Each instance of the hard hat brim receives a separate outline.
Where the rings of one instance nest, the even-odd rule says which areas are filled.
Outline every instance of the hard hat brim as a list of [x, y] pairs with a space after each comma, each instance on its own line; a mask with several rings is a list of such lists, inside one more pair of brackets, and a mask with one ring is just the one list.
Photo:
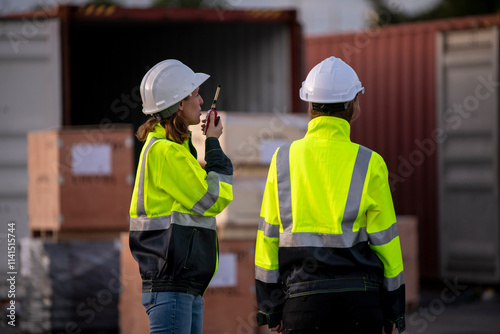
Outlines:
[[[142, 112], [147, 115], [154, 114], [160, 112], [177, 104], [188, 96], [198, 87], [202, 85], [209, 77], [210, 79], [210, 75], [203, 73], [199, 72], [201, 73], [195, 73], [195, 77], [192, 82], [192, 89], [189, 93], [184, 96], [180, 96], [176, 99], [171, 100], [169, 104], [170, 105], [163, 105], [162, 108], [148, 109], [142, 108]], [[170, 113], [173, 114], [174, 112]]]
[[344, 96], [339, 98], [338, 96], [336, 97], [333, 96], [325, 99], [326, 98], [320, 99], [322, 98], [316, 98], [306, 93], [304, 88], [302, 87], [299, 91], [299, 95], [300, 99], [306, 102], [319, 103], [339, 103], [352, 101], [356, 96], [356, 95], [360, 93], [363, 94], [365, 93], [365, 88], [361, 87], [356, 90], [354, 94], [350, 93], [345, 94]]

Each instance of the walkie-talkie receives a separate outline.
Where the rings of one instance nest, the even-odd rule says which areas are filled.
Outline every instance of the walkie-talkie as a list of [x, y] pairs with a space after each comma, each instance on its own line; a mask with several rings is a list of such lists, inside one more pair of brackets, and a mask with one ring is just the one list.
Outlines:
[[220, 90], [221, 86], [222, 85], [218, 85], [213, 102], [210, 110], [207, 112], [205, 126], [203, 133], [205, 135], [206, 135], [211, 119], [214, 119], [214, 126], [216, 126], [220, 120], [220, 116], [217, 115], [216, 106], [216, 104]]

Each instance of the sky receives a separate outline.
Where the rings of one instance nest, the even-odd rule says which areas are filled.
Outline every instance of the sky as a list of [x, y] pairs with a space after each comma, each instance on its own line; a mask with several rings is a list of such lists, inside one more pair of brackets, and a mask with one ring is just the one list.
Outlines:
[[[348, 31], [362, 29], [368, 27], [369, 22], [374, 20], [370, 1], [366, 0], [226, 0], [229, 6], [234, 9], [253, 8], [272, 8], [283, 9], [298, 8], [298, 19], [302, 26], [303, 32], [306, 36]], [[0, 13], [9, 13], [29, 10], [38, 5], [47, 4], [71, 4], [78, 5], [85, 4], [89, 0], [0, 0]], [[417, 14], [431, 8], [441, 0], [386, 0], [391, 10], [397, 12], [401, 11], [407, 14]], [[114, 0], [115, 2], [128, 7], [148, 7], [154, 0]]]

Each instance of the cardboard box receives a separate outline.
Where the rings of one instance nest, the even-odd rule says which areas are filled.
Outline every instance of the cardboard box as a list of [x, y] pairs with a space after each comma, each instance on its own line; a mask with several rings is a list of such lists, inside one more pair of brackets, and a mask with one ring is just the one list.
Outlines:
[[[257, 333], [256, 317], [257, 309], [255, 293], [254, 272], [255, 241], [227, 240], [219, 242], [219, 266], [217, 274], [212, 280], [204, 296], [204, 334], [233, 333]], [[118, 305], [120, 334], [126, 334], [149, 333], [149, 325], [146, 312], [141, 303], [142, 291], [142, 283], [137, 263], [132, 256], [129, 248], [128, 233], [123, 232], [120, 237], [122, 245], [121, 256], [121, 266], [120, 270], [122, 287]]]
[[420, 300], [420, 287], [418, 245], [418, 218], [415, 216], [407, 216], [403, 215], [401, 216], [397, 216], [397, 222], [403, 259], [406, 293], [406, 301], [407, 311], [412, 311], [418, 307]]
[[240, 165], [234, 167], [233, 184], [233, 200], [217, 217], [217, 223], [219, 231], [219, 239], [237, 239], [241, 240], [250, 239], [255, 240], [258, 226], [263, 195], [269, 168], [263, 165]]
[[122, 232], [120, 235], [121, 244], [122, 244], [120, 256], [120, 275], [121, 289], [118, 303], [119, 323], [120, 333], [123, 334], [149, 333], [149, 326], [148, 317], [144, 307], [141, 302], [142, 300], [142, 281], [139, 270], [138, 264], [132, 256], [129, 245], [129, 232]]
[[[233, 183], [233, 201], [217, 218], [220, 239], [255, 240], [259, 221], [261, 205], [270, 162], [274, 153], [278, 147], [302, 138], [306, 135], [309, 118], [307, 114], [284, 114], [276, 111], [272, 113], [219, 112], [224, 130], [220, 140], [221, 146], [225, 153], [231, 160], [234, 168]], [[203, 167], [205, 163], [205, 136], [201, 134], [200, 125], [190, 127], [193, 133], [193, 143], [198, 153], [198, 160]]]
[[133, 182], [133, 136], [131, 125], [111, 125], [106, 128], [87, 127], [67, 128], [32, 132], [28, 134], [28, 202], [29, 226], [34, 236], [54, 233], [73, 232], [99, 232], [129, 230], [129, 208]]
[[[220, 138], [221, 146], [225, 153], [231, 160], [234, 165], [248, 164], [253, 165], [269, 165], [272, 157], [277, 148], [291, 141], [303, 138], [307, 131], [309, 119], [308, 114], [284, 114], [280, 112], [266, 113], [222, 112], [217, 112], [221, 116], [221, 120], [223, 127], [223, 133]], [[200, 125], [190, 127], [193, 133], [193, 143], [197, 150], [199, 163], [204, 165], [205, 147], [205, 137], [201, 132]]]
[[[219, 271], [212, 281], [204, 296], [204, 333], [258, 333], [265, 328], [257, 328], [256, 317], [257, 310], [255, 292], [254, 272], [255, 240], [242, 240], [246, 238], [229, 239], [230, 233], [224, 238], [219, 238], [220, 242], [219, 248], [220, 252]], [[149, 329], [147, 315], [141, 303], [141, 279], [139, 274], [138, 265], [131, 255], [128, 242], [128, 233], [121, 233], [122, 242], [121, 265], [122, 287], [119, 303], [119, 326], [122, 334], [147, 333]], [[405, 268], [407, 310], [409, 311], [418, 305], [419, 295], [417, 218], [412, 216], [398, 216], [398, 225]], [[233, 236], [245, 235], [245, 226], [230, 226]], [[223, 226], [223, 230], [229, 227]]]
[[255, 267], [254, 263], [255, 249], [255, 240], [220, 240], [220, 247], [219, 268], [216, 275], [212, 280], [204, 296], [204, 333], [209, 334], [232, 333], [257, 333], [258, 329], [256, 320], [257, 308], [255, 289]]

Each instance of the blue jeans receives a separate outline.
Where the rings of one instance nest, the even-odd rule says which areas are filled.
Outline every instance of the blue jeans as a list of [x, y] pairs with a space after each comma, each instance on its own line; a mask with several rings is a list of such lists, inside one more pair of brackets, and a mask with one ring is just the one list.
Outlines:
[[142, 303], [146, 309], [148, 315], [150, 328], [150, 334], [202, 334], [203, 328], [203, 301], [202, 296], [194, 296], [186, 293], [178, 292], [147, 292], [142, 294]]

